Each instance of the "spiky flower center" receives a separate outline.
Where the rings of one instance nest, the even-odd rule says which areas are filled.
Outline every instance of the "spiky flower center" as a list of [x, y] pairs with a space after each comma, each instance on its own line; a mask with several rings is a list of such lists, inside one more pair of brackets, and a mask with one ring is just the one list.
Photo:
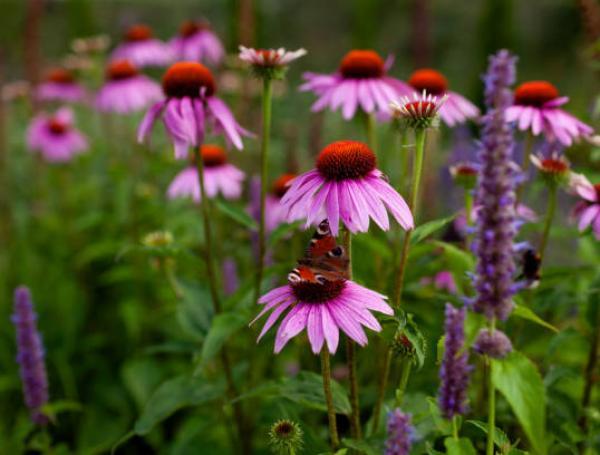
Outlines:
[[180, 27], [179, 32], [181, 36], [186, 38], [192, 36], [198, 32], [207, 29], [208, 27], [206, 24], [188, 20], [182, 23]]
[[441, 73], [432, 69], [420, 69], [413, 73], [408, 81], [409, 85], [419, 92], [423, 92], [424, 89], [428, 94], [437, 95], [442, 95], [448, 90], [448, 82], [445, 76]]
[[56, 83], [61, 84], [69, 84], [74, 82], [74, 78], [73, 74], [69, 71], [65, 69], [61, 68], [56, 68], [49, 71], [46, 77], [47, 81]]
[[129, 42], [144, 41], [151, 39], [153, 37], [153, 33], [151, 28], [145, 25], [141, 24], [137, 24], [128, 28], [125, 34], [124, 39]]
[[453, 173], [457, 176], [476, 176], [477, 174], [477, 169], [474, 167], [468, 164], [458, 164], [460, 165], [456, 165], [453, 169]]
[[282, 198], [289, 189], [289, 182], [297, 176], [294, 174], [283, 174], [274, 182], [272, 186], [271, 193], [278, 198]]
[[210, 70], [202, 64], [195, 62], [177, 62], [169, 67], [163, 77], [162, 82], [163, 91], [168, 97], [181, 98], [185, 97], [198, 98], [200, 95], [200, 90], [204, 87], [206, 96], [210, 96], [214, 94], [216, 87], [214, 78]]
[[48, 121], [47, 126], [49, 131], [54, 135], [61, 135], [65, 133], [68, 129], [69, 128], [68, 124], [61, 120], [56, 118], [50, 118]]
[[559, 94], [558, 89], [552, 84], [546, 81], [529, 81], [518, 86], [515, 91], [515, 104], [528, 106], [541, 107], [546, 103], [555, 99], [558, 98]]
[[297, 300], [302, 302], [311, 303], [321, 303], [330, 301], [336, 298], [341, 294], [345, 287], [345, 280], [339, 280], [335, 281], [326, 281], [323, 283], [317, 283], [306, 281], [301, 281], [290, 284]]
[[227, 163], [227, 156], [225, 150], [221, 147], [217, 145], [213, 144], [203, 144], [200, 149], [200, 154], [202, 158], [203, 163], [205, 167], [215, 167], [223, 165]]
[[258, 49], [257, 52], [263, 57], [263, 61], [262, 66], [270, 67], [277, 66], [279, 59], [280, 61], [279, 54], [275, 50], [269, 49]]
[[138, 71], [136, 67], [128, 60], [117, 60], [110, 63], [107, 68], [106, 73], [106, 79], [113, 81], [128, 79], [137, 75]]
[[289, 438], [290, 436], [294, 431], [294, 426], [288, 421], [280, 421], [282, 422], [278, 422], [274, 427], [273, 430], [276, 435], [281, 438]]
[[563, 174], [569, 170], [569, 165], [565, 160], [554, 158], [546, 158], [541, 161], [541, 171], [546, 173], [557, 174]]
[[364, 177], [376, 168], [376, 157], [369, 147], [364, 143], [356, 141], [337, 141], [326, 146], [320, 153], [317, 159], [316, 167], [322, 176], [327, 179], [339, 181], [349, 179], [359, 179]]
[[361, 79], [364, 78], [378, 78], [383, 76], [385, 72], [384, 60], [373, 50], [352, 50], [345, 55], [341, 62], [339, 70], [344, 77]]

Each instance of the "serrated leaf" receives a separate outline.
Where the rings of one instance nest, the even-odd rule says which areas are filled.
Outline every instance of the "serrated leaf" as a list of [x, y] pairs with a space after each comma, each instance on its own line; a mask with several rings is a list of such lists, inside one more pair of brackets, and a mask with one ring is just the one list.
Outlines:
[[183, 375], [171, 379], [161, 384], [152, 394], [145, 405], [141, 415], [136, 422], [134, 428], [134, 432], [139, 435], [144, 435], [150, 432], [154, 426], [167, 418], [180, 409], [191, 406], [196, 406], [219, 398], [224, 392], [224, 386], [212, 383], [208, 383], [202, 378], [195, 376]]
[[257, 222], [242, 208], [238, 206], [232, 204], [219, 199], [216, 199], [214, 204], [217, 209], [222, 213], [234, 221], [247, 228], [253, 230], [257, 230], [258, 226]]
[[448, 455], [476, 455], [477, 453], [470, 440], [466, 438], [462, 438], [456, 439], [452, 437], [447, 437], [444, 442]]
[[456, 215], [453, 215], [448, 217], [427, 222], [415, 228], [411, 236], [410, 241], [412, 245], [416, 244], [432, 234], [445, 227], [449, 223], [455, 219]]
[[511, 315], [517, 316], [535, 323], [557, 333], [560, 331], [557, 328], [542, 319], [529, 308], [518, 304], [516, 304]]
[[219, 314], [213, 318], [210, 328], [207, 334], [202, 347], [200, 364], [203, 365], [210, 361], [220, 350], [224, 343], [237, 331], [248, 324], [249, 320], [249, 315], [244, 311], [237, 311]]
[[[494, 433], [494, 442], [497, 447], [503, 450], [511, 446], [510, 440], [504, 432], [496, 426]], [[466, 423], [474, 426], [482, 431], [486, 436], [488, 433], [488, 423], [476, 420], [467, 420]]]
[[546, 416], [546, 403], [545, 390], [542, 379], [536, 367], [526, 356], [519, 352], [514, 351], [502, 360], [493, 360], [493, 379], [495, 386], [507, 400], [520, 423], [535, 453], [540, 454], [546, 454], [545, 424]]

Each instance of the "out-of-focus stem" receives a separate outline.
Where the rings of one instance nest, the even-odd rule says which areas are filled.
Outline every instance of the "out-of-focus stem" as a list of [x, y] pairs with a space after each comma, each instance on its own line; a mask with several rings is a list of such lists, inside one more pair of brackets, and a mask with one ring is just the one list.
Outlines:
[[367, 140], [369, 146], [373, 152], [377, 155], [377, 136], [375, 116], [374, 113], [365, 113], [365, 124]]
[[335, 453], [340, 444], [337, 429], [336, 416], [333, 401], [333, 397], [331, 387], [331, 378], [330, 355], [327, 347], [323, 347], [321, 354], [321, 361], [323, 385], [327, 409], [330, 435], [332, 449]]
[[[487, 438], [486, 455], [494, 455], [495, 420], [495, 388], [493, 374], [494, 361], [489, 357], [487, 358], [488, 366], [488, 379], [489, 383], [488, 388], [488, 431]], [[489, 323], [490, 332], [493, 333], [495, 329], [495, 318], [492, 318]]]
[[552, 184], [549, 188], [547, 211], [546, 212], [546, 217], [543, 234], [540, 243], [539, 250], [539, 254], [542, 261], [543, 261], [547, 244], [549, 237], [550, 231], [554, 216], [556, 208], [557, 200], [557, 186]]
[[402, 402], [410, 374], [412, 367], [412, 360], [406, 356], [402, 361], [401, 368], [401, 374], [398, 386], [396, 390], [395, 403], [395, 407], [401, 407]]

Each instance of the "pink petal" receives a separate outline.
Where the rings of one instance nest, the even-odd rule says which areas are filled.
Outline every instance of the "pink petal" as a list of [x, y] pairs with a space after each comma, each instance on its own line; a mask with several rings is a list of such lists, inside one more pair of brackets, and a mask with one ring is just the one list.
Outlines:
[[321, 313], [321, 309], [322, 305], [317, 304], [311, 306], [309, 311], [307, 322], [307, 331], [312, 350], [314, 354], [318, 354], [321, 350], [324, 342], [324, 336]]
[[276, 335], [275, 347], [274, 352], [279, 353], [291, 338], [297, 335], [306, 327], [309, 305], [302, 303], [298, 303], [286, 316], [280, 325]]
[[321, 313], [322, 322], [323, 326], [323, 330], [324, 336], [331, 354], [335, 353], [337, 349], [339, 340], [339, 332], [338, 327], [333, 319], [327, 304], [322, 304]]
[[[260, 333], [257, 339], [257, 344], [267, 332], [275, 323], [283, 312], [293, 304], [295, 300], [288, 300], [290, 301], [283, 302], [273, 311], [267, 320]], [[265, 308], [252, 322], [251, 324], [257, 319], [268, 310]]]

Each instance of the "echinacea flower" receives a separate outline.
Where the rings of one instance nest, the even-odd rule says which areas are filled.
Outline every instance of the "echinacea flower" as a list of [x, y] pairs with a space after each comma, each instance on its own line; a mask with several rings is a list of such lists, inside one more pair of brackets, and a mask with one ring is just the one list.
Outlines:
[[270, 232], [276, 228], [281, 224], [287, 222], [293, 222], [304, 217], [300, 215], [295, 219], [286, 219], [286, 209], [281, 205], [281, 200], [288, 190], [292, 181], [297, 176], [294, 174], [283, 174], [273, 182], [270, 192], [266, 195], [265, 204], [265, 226], [266, 232]]
[[271, 79], [276, 78], [281, 78], [289, 63], [305, 55], [307, 50], [301, 48], [295, 51], [288, 51], [284, 48], [274, 49], [257, 49], [249, 48], [239, 45], [239, 59], [250, 64], [257, 76]]
[[44, 101], [73, 102], [80, 102], [84, 101], [87, 95], [85, 90], [80, 84], [76, 82], [74, 75], [69, 70], [62, 68], [55, 68], [48, 72], [43, 82], [38, 85], [35, 92], [37, 99]]
[[17, 347], [18, 351], [17, 360], [19, 364], [25, 402], [30, 411], [32, 421], [38, 425], [48, 425], [48, 417], [40, 410], [48, 401], [48, 384], [46, 368], [44, 359], [45, 355], [42, 340], [37, 327], [37, 316], [34, 310], [30, 291], [26, 286], [20, 286], [14, 292], [14, 310], [12, 321], [16, 328]]
[[578, 220], [578, 229], [583, 232], [589, 227], [591, 227], [596, 239], [600, 240], [600, 184], [593, 185], [584, 175], [572, 173], [569, 182], [569, 191], [583, 200], [578, 202], [573, 210], [573, 214]]
[[479, 170], [479, 165], [476, 163], [463, 161], [454, 164], [449, 167], [449, 171], [453, 179], [456, 184], [462, 187], [466, 190], [472, 190], [475, 186], [477, 181], [477, 177]]
[[464, 415], [467, 410], [467, 392], [471, 368], [468, 363], [468, 352], [465, 348], [465, 333], [464, 329], [465, 315], [465, 308], [455, 308], [450, 303], [446, 303], [445, 312], [445, 324], [444, 353], [440, 370], [440, 383], [438, 401], [440, 409], [445, 418], [450, 419], [456, 415]]
[[279, 353], [289, 340], [306, 328], [313, 353], [318, 354], [326, 341], [330, 353], [335, 353], [338, 346], [340, 329], [350, 338], [363, 347], [368, 341], [362, 325], [374, 331], [381, 331], [381, 325], [369, 311], [377, 311], [387, 315], [393, 315], [393, 310], [386, 302], [387, 297], [376, 292], [363, 287], [352, 281], [340, 279], [333, 281], [326, 280], [320, 275], [314, 273], [309, 267], [300, 266], [288, 275], [288, 284], [274, 289], [261, 297], [258, 303], [266, 305], [251, 324], [273, 309], [258, 338], [258, 342], [286, 310], [290, 310], [281, 322], [276, 334], [274, 352]]
[[529, 81], [518, 86], [515, 91], [513, 105], [506, 110], [506, 121], [516, 123], [519, 130], [525, 131], [530, 130], [535, 137], [543, 132], [548, 142], [557, 140], [568, 147], [575, 141], [582, 137], [592, 136], [593, 128], [560, 108], [569, 101], [568, 97], [559, 95], [558, 89], [552, 84], [546, 81]]
[[390, 103], [391, 112], [393, 117], [405, 123], [408, 128], [417, 129], [421, 129], [434, 128], [438, 126], [439, 113], [441, 108], [447, 100], [447, 94], [440, 99], [424, 91], [420, 94], [414, 93], [412, 99], [406, 95], [397, 101], [395, 100]]
[[539, 155], [534, 154], [530, 156], [530, 159], [533, 164], [538, 170], [540, 175], [545, 182], [552, 186], [557, 186], [567, 182], [570, 174], [570, 163], [562, 154], [554, 153], [549, 156]]
[[219, 38], [213, 31], [207, 22], [185, 21], [181, 26], [179, 30], [179, 35], [173, 38], [169, 43], [173, 52], [178, 60], [194, 61], [198, 61], [212, 65], [219, 65], [225, 56], [225, 50]]
[[300, 88], [301, 91], [311, 91], [319, 98], [312, 106], [312, 111], [317, 112], [329, 107], [333, 112], [341, 108], [343, 118], [347, 120], [351, 119], [359, 108], [366, 113], [379, 113], [389, 115], [389, 104], [400, 97], [412, 93], [412, 89], [403, 82], [386, 75], [393, 60], [389, 59], [386, 63], [374, 50], [352, 50], [345, 55], [340, 64], [338, 71], [333, 74], [318, 74], [307, 72], [303, 76], [306, 81]]
[[339, 220], [353, 233], [368, 231], [370, 217], [383, 230], [389, 230], [388, 210], [405, 231], [414, 228], [413, 217], [406, 202], [386, 180], [382, 172], [376, 168], [376, 156], [366, 144], [356, 141], [340, 141], [329, 144], [321, 151], [316, 162], [316, 168], [295, 178], [281, 201], [287, 213], [287, 220], [292, 221], [301, 216], [306, 218], [306, 226], [328, 217], [333, 235], [337, 237]]
[[456, 283], [453, 276], [451, 272], [447, 270], [443, 270], [438, 272], [432, 277], [424, 277], [421, 281], [421, 283], [426, 285], [431, 284], [437, 289], [441, 291], [445, 291], [452, 294], [457, 294], [457, 288]]
[[424, 68], [415, 71], [408, 80], [408, 84], [419, 94], [424, 91], [427, 93], [440, 98], [447, 97], [446, 101], [439, 109], [439, 113], [440, 117], [445, 124], [450, 127], [464, 123], [468, 120], [479, 117], [479, 109], [471, 102], [461, 95], [448, 89], [449, 84], [447, 78], [441, 73], [435, 70]]
[[505, 333], [497, 329], [492, 330], [490, 329], [481, 329], [473, 345], [474, 351], [481, 355], [486, 355], [492, 358], [501, 359], [507, 356], [513, 350], [512, 343]]
[[242, 185], [245, 175], [242, 171], [228, 162], [226, 153], [221, 146], [209, 144], [201, 145], [199, 153], [192, 157], [191, 164], [177, 175], [168, 187], [167, 194], [170, 199], [190, 197], [196, 202], [201, 202], [201, 194], [196, 164], [194, 164], [199, 154], [203, 161], [204, 169], [204, 184], [207, 196], [210, 198], [215, 198], [219, 192], [227, 199], [236, 199], [240, 197], [242, 192]]
[[65, 162], [71, 160], [74, 156], [83, 152], [88, 148], [88, 143], [86, 138], [73, 125], [73, 114], [71, 110], [67, 108], [62, 108], [52, 115], [40, 114], [33, 118], [27, 130], [27, 142], [28, 146], [31, 150], [40, 152], [46, 161], [53, 162]]
[[128, 28], [124, 35], [123, 42], [116, 47], [112, 53], [111, 60], [128, 60], [134, 64], [137, 68], [166, 66], [174, 60], [174, 56], [170, 46], [154, 37], [152, 29], [146, 25], [140, 24], [136, 24]]
[[409, 455], [411, 450], [412, 445], [415, 439], [415, 430], [411, 422], [412, 419], [410, 414], [402, 412], [398, 407], [388, 413], [387, 428], [387, 438], [385, 444], [385, 448], [384, 455]]
[[115, 60], [108, 64], [106, 72], [106, 83], [100, 88], [96, 97], [96, 105], [99, 110], [105, 112], [115, 112], [121, 114], [125, 114], [145, 109], [151, 104], [162, 98], [162, 93], [160, 85], [148, 77], [139, 73], [136, 67], [133, 63], [128, 60]]
[[303, 443], [303, 432], [299, 424], [294, 421], [285, 419], [276, 422], [272, 425], [269, 434], [269, 443], [275, 454], [283, 455], [299, 453]]
[[216, 86], [214, 78], [210, 70], [200, 63], [194, 62], [177, 62], [170, 67], [163, 76], [162, 85], [164, 94], [166, 98], [151, 106], [139, 126], [138, 133], [138, 142], [144, 142], [157, 119], [163, 115], [164, 124], [174, 146], [176, 159], [185, 159], [188, 155], [188, 148], [199, 146], [203, 141], [207, 127], [211, 126], [214, 133], [223, 134], [228, 142], [232, 143], [238, 150], [243, 148], [241, 136], [252, 135], [238, 124], [229, 109], [223, 101], [215, 96]]

